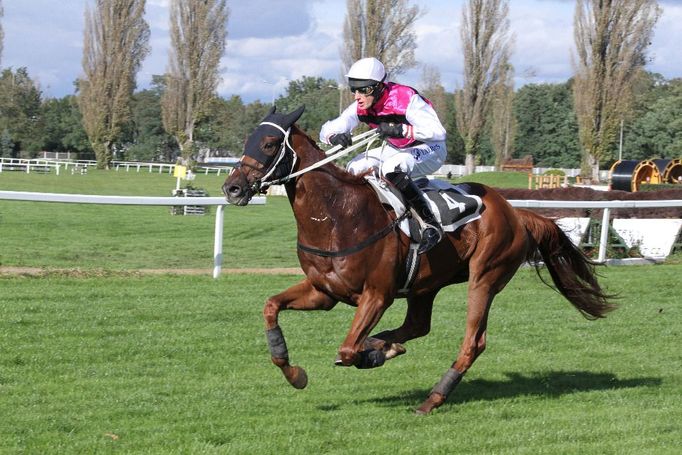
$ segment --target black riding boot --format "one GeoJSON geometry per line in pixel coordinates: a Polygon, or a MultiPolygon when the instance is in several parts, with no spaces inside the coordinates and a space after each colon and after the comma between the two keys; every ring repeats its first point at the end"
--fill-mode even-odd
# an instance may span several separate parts
{"type": "Polygon", "coordinates": [[[436,245],[442,239],[443,231],[431,209],[426,198],[422,192],[406,173],[402,172],[392,172],[385,175],[386,179],[396,187],[401,193],[405,199],[408,205],[415,209],[425,225],[421,235],[421,240],[418,251],[418,255],[428,251],[436,245]]]}

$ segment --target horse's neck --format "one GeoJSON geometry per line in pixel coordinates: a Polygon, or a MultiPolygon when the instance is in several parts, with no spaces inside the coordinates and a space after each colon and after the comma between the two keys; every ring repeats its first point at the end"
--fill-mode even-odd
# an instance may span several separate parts
{"type": "MultiPolygon", "coordinates": [[[[369,215],[374,214],[384,213],[377,197],[363,179],[352,175],[332,164],[325,164],[323,168],[310,171],[297,178],[295,182],[287,183],[287,192],[299,225],[307,225],[310,219],[317,220],[327,219],[336,224],[344,220],[351,220],[375,218],[369,215]]],[[[298,131],[293,138],[293,145],[297,152],[300,162],[299,169],[312,165],[326,156],[303,132],[298,131]]],[[[342,223],[347,226],[354,223],[342,223]]]]}

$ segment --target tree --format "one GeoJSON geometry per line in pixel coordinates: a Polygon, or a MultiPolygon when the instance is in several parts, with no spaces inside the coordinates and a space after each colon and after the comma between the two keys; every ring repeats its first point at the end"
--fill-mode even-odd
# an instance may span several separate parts
{"type": "Polygon", "coordinates": [[[340,53],[344,67],[344,75],[355,61],[365,57],[375,57],[383,63],[389,76],[394,76],[402,73],[416,65],[414,54],[416,47],[416,34],[413,30],[413,26],[422,14],[418,6],[410,6],[408,0],[347,0],[347,12],[344,25],[343,36],[344,43],[340,53]]]}
{"type": "Polygon", "coordinates": [[[83,123],[96,156],[99,168],[109,168],[112,159],[114,147],[120,140],[127,123],[131,121],[131,105],[136,76],[142,61],[149,51],[148,45],[150,32],[148,24],[144,21],[145,0],[95,0],[95,10],[86,7],[85,18],[83,61],[84,78],[78,81],[79,104],[83,118],[83,123]]]}
{"type": "Polygon", "coordinates": [[[447,133],[446,141],[447,151],[447,155],[446,162],[453,163],[463,162],[464,156],[462,139],[456,127],[454,97],[451,93],[447,93],[442,85],[440,72],[435,66],[427,65],[422,66],[422,77],[419,86],[419,90],[422,95],[431,101],[439,119],[446,129],[447,133]]]}
{"type": "Polygon", "coordinates": [[[659,96],[649,104],[645,113],[640,117],[634,120],[624,148],[626,155],[625,159],[678,158],[682,152],[682,79],[678,78],[670,81],[664,85],[665,91],[656,90],[659,96]]]}
{"type": "Polygon", "coordinates": [[[279,111],[290,112],[303,105],[307,107],[297,123],[313,140],[318,140],[321,125],[328,120],[338,116],[339,88],[335,81],[317,77],[304,76],[300,79],[289,82],[286,95],[275,102],[279,111]]]}
{"type": "Polygon", "coordinates": [[[165,86],[165,76],[153,75],[151,88],[137,92],[133,95],[131,128],[127,136],[128,147],[126,151],[127,159],[149,161],[172,161],[178,156],[178,150],[174,138],[165,132],[161,118],[161,99],[165,86]]]}
{"type": "Polygon", "coordinates": [[[8,129],[5,128],[0,135],[0,157],[9,158],[13,156],[14,150],[14,143],[12,139],[8,129]]]}
{"type": "Polygon", "coordinates": [[[507,0],[469,0],[462,8],[462,26],[460,30],[464,59],[464,84],[461,90],[456,91],[457,119],[457,127],[464,141],[466,173],[471,174],[475,169],[475,156],[480,153],[481,139],[485,126],[493,91],[508,64],[511,45],[508,15],[509,8],[507,0]]]}
{"type": "Polygon", "coordinates": [[[492,93],[492,100],[490,118],[490,137],[491,143],[495,156],[495,166],[499,169],[504,162],[512,156],[514,148],[513,147],[516,130],[516,122],[513,111],[514,89],[514,71],[512,65],[507,65],[502,70],[500,78],[498,82],[494,87],[492,93]]]}
{"type": "Polygon", "coordinates": [[[69,95],[59,99],[48,99],[42,105],[41,109],[44,128],[44,141],[43,148],[48,151],[55,152],[73,152],[81,154],[91,154],[92,150],[86,133],[83,127],[82,117],[78,107],[78,101],[75,95],[69,95]]]}
{"type": "Polygon", "coordinates": [[[578,128],[573,104],[572,91],[572,82],[560,84],[526,84],[516,92],[514,99],[514,112],[517,122],[517,132],[515,142],[515,150],[517,155],[531,155],[536,165],[544,167],[564,167],[573,168],[580,165],[580,149],[578,141],[578,128]]]}
{"type": "MultiPolygon", "coordinates": [[[[21,153],[29,156],[42,148],[43,142],[41,108],[41,93],[36,84],[30,77],[26,68],[21,68],[16,70],[6,69],[0,73],[0,131],[4,135],[5,130],[13,146],[11,155],[15,156],[21,153]]],[[[7,141],[3,147],[7,148],[7,141]]]]}
{"type": "Polygon", "coordinates": [[[208,105],[214,97],[219,81],[219,63],[225,49],[228,13],[225,0],[171,0],[170,6],[171,10],[170,20],[171,48],[166,79],[166,88],[162,98],[162,111],[164,128],[170,135],[174,136],[184,157],[190,157],[194,152],[194,130],[205,114],[208,105]]]}
{"type": "Polygon", "coordinates": [[[583,153],[582,166],[583,174],[598,180],[600,163],[610,158],[614,150],[621,121],[630,114],[633,83],[646,62],[645,50],[649,46],[653,28],[661,12],[655,0],[577,0],[574,23],[574,35],[577,55],[574,59],[575,72],[574,95],[580,135],[580,142],[583,153]]]}

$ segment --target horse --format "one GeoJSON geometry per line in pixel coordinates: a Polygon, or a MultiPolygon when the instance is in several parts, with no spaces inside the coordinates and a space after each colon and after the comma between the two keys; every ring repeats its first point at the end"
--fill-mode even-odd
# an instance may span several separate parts
{"type": "Polygon", "coordinates": [[[277,113],[274,106],[246,140],[243,157],[226,179],[222,189],[229,203],[238,206],[246,205],[252,197],[274,183],[283,183],[297,224],[298,257],[305,279],[266,300],[263,310],[267,339],[272,361],[292,386],[298,389],[306,388],[308,376],[302,367],[291,364],[285,338],[277,320],[282,310],[330,310],[339,302],[356,307],[351,326],[338,351],[336,365],[374,368],[405,352],[404,342],[429,334],[434,299],[441,288],[452,284],[468,282],[466,328],[457,358],[415,411],[419,414],[428,414],[443,404],[486,346],[486,330],[492,301],[526,261],[538,267],[541,258],[557,290],[588,319],[598,319],[614,308],[610,296],[600,287],[595,270],[596,263],[585,256],[553,221],[526,209],[514,208],[498,192],[483,184],[467,183],[468,190],[482,199],[483,209],[480,218],[446,235],[436,247],[421,256],[418,272],[410,288],[398,295],[406,275],[405,264],[411,240],[399,229],[394,211],[381,202],[364,177],[351,174],[332,163],[324,162],[325,154],[310,137],[295,124],[303,112],[303,106],[290,113],[277,113]],[[370,335],[386,310],[399,296],[408,299],[404,322],[397,328],[370,335]]]}

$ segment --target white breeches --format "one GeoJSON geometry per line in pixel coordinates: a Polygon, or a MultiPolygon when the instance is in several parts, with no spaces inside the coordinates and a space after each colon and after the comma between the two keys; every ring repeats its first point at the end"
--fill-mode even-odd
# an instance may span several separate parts
{"type": "Polygon", "coordinates": [[[443,164],[447,154],[445,142],[432,142],[401,149],[394,148],[388,142],[382,147],[371,149],[356,156],[347,164],[347,170],[353,174],[357,175],[371,168],[378,172],[383,176],[390,172],[401,171],[406,173],[414,179],[422,178],[437,171],[443,164]]]}

